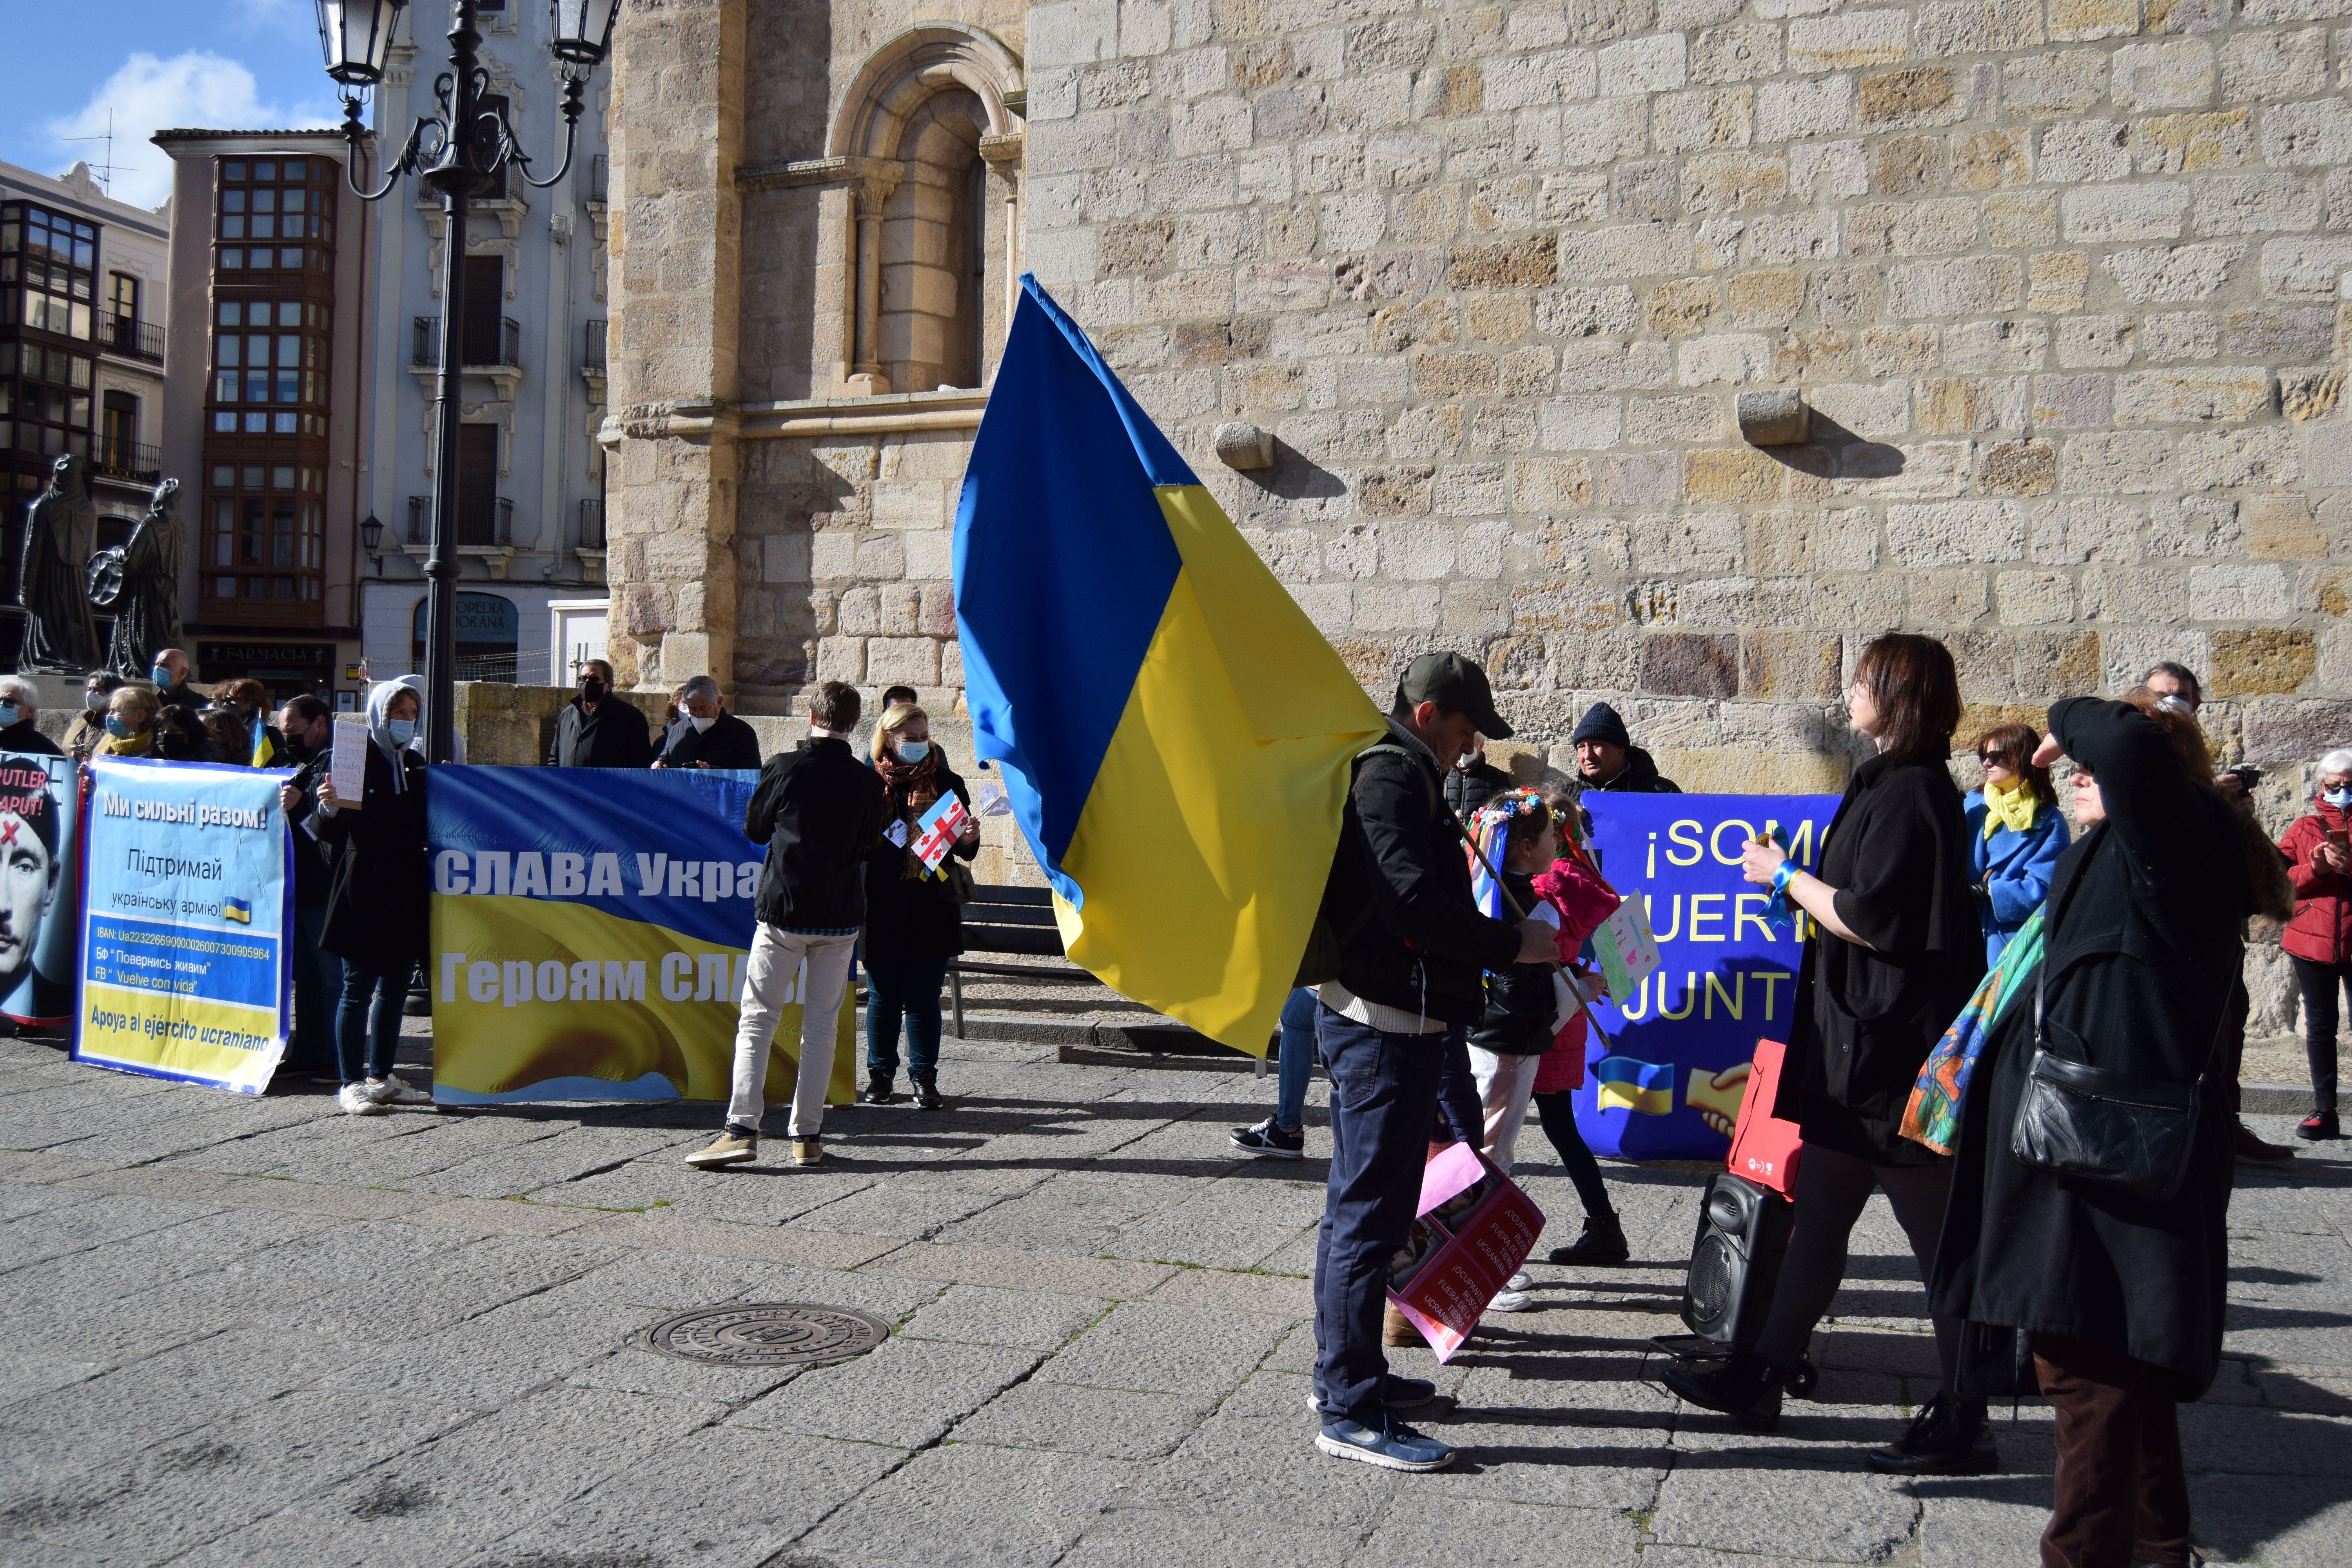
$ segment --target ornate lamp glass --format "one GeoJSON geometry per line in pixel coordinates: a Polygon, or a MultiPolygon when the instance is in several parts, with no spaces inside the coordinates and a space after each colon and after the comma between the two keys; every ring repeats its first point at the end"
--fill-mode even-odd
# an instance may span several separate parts
{"type": "Polygon", "coordinates": [[[614,23],[621,0],[551,0],[552,15],[551,50],[560,60],[578,68],[590,68],[602,62],[608,51],[614,23]]]}
{"type": "Polygon", "coordinates": [[[319,26],[327,75],[353,93],[381,81],[404,0],[317,0],[319,26]]]}

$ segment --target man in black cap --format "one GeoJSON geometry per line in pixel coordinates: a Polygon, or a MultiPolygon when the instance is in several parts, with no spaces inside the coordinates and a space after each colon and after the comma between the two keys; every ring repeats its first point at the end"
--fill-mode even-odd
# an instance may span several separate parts
{"type": "Polygon", "coordinates": [[[1458,825],[1444,803],[1444,776],[1478,734],[1507,739],[1482,669],[1463,656],[1423,655],[1405,670],[1389,716],[1389,737],[1357,757],[1321,918],[1339,938],[1338,975],[1318,987],[1317,1045],[1331,1081],[1332,1155],[1315,1277],[1318,1363],[1314,1380],[1321,1451],[1394,1469],[1433,1470],[1452,1463],[1453,1449],[1403,1424],[1400,1412],[1435,1402],[1433,1384],[1389,1375],[1381,1345],[1388,1266],[1411,1232],[1447,1051],[1484,1011],[1483,972],[1555,956],[1550,929],[1531,920],[1517,926],[1483,915],[1475,903],[1458,825]]]}
{"type": "Polygon", "coordinates": [[[1661,776],[1649,752],[1633,744],[1625,724],[1614,709],[1605,702],[1596,702],[1584,714],[1570,739],[1576,753],[1580,790],[1615,793],[1682,794],[1678,784],[1661,776]]]}

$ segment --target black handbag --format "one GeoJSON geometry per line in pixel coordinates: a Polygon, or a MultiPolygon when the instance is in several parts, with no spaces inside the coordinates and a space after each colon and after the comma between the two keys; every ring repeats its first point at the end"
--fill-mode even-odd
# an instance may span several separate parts
{"type": "Polygon", "coordinates": [[[2021,1163],[2147,1200],[2167,1202],[2179,1191],[2189,1162],[2207,1080],[2228,1019],[2226,1001],[2205,1068],[2192,1084],[2104,1069],[2053,1055],[2043,1041],[2048,960],[2037,971],[2034,1007],[2034,1054],[2011,1131],[2011,1152],[2021,1163]]]}

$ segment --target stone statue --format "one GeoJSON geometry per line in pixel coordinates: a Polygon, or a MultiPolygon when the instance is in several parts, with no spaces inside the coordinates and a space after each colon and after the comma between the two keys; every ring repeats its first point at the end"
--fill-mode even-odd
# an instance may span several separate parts
{"type": "Polygon", "coordinates": [[[157,651],[180,646],[184,631],[176,596],[185,546],[175,510],[179,481],[166,477],[154,488],[149,509],[126,545],[101,552],[89,562],[89,597],[100,608],[112,608],[115,616],[112,636],[106,656],[106,668],[127,679],[145,679],[157,651]]]}
{"type": "Polygon", "coordinates": [[[68,454],[55,459],[50,484],[27,508],[20,563],[18,603],[27,611],[18,664],[19,669],[85,672],[96,664],[100,650],[82,568],[94,542],[98,515],[85,488],[80,457],[68,454]]]}

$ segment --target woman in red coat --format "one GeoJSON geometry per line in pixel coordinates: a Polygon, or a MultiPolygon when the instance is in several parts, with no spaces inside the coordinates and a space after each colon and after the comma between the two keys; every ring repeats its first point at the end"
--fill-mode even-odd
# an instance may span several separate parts
{"type": "Polygon", "coordinates": [[[2338,988],[2352,990],[2352,847],[2347,847],[2347,829],[2352,827],[2352,749],[2337,749],[2320,760],[2317,793],[2311,814],[2295,820],[2278,846],[2289,861],[2295,909],[2281,942],[2294,965],[2302,994],[2309,1068],[2314,1089],[2314,1110],[2296,1129],[2306,1141],[2338,1138],[2337,1091],[2338,988]]]}

